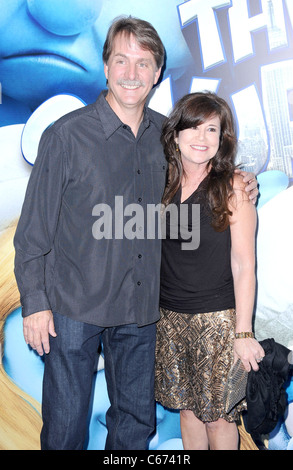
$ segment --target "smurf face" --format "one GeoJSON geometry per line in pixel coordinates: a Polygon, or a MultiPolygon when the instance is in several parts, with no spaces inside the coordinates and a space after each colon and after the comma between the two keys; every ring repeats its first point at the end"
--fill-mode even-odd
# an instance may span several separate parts
{"type": "Polygon", "coordinates": [[[15,0],[8,2],[0,1],[1,8],[0,31],[1,36],[0,55],[0,72],[3,94],[25,103],[33,109],[52,95],[68,91],[79,96],[87,101],[93,101],[97,95],[97,89],[105,84],[101,59],[101,45],[98,40],[93,26],[98,17],[103,1],[93,0],[15,0]]]}
{"type": "Polygon", "coordinates": [[[102,60],[102,50],[108,28],[115,17],[124,14],[139,17],[151,22],[158,31],[166,47],[169,51],[167,68],[172,68],[173,76],[181,75],[188,64],[190,55],[179,25],[177,6],[180,2],[176,0],[151,0],[147,2],[108,0],[14,0],[8,1],[0,0],[1,13],[0,24],[1,43],[0,48],[0,72],[3,94],[34,109],[53,95],[64,93],[73,93],[87,103],[93,102],[106,84],[102,60]]]}

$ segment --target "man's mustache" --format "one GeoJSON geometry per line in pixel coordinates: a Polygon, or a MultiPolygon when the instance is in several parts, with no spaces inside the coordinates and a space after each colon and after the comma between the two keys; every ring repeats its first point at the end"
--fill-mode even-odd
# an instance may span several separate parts
{"type": "Polygon", "coordinates": [[[145,83],[143,81],[139,80],[133,80],[119,79],[117,83],[118,83],[118,85],[133,87],[145,87],[145,83]]]}

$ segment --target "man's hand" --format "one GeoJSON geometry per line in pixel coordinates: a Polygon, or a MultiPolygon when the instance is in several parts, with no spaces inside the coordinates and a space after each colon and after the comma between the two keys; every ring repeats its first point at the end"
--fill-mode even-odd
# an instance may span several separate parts
{"type": "Polygon", "coordinates": [[[57,336],[54,325],[53,315],[50,309],[49,310],[37,312],[28,316],[23,319],[23,330],[24,336],[26,343],[30,345],[33,349],[37,351],[41,357],[45,351],[46,354],[50,352],[49,335],[55,337],[57,336]]]}
{"type": "Polygon", "coordinates": [[[243,177],[243,182],[246,183],[245,191],[249,193],[249,199],[254,203],[252,204],[256,204],[259,193],[258,188],[258,184],[254,173],[248,172],[243,171],[239,169],[235,170],[235,172],[239,174],[243,177]]]}

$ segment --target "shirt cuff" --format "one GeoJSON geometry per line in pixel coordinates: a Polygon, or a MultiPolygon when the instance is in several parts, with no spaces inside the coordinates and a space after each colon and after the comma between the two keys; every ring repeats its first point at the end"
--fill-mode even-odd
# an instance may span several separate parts
{"type": "Polygon", "coordinates": [[[40,311],[51,310],[51,307],[46,294],[43,290],[39,292],[35,292],[37,293],[27,295],[22,298],[21,297],[22,313],[22,317],[26,317],[32,314],[40,311]]]}

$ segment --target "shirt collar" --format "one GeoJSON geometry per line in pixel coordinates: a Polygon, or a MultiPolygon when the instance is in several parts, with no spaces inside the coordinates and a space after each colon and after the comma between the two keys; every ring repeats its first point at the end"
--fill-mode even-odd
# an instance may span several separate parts
{"type": "MultiPolygon", "coordinates": [[[[107,90],[103,90],[99,96],[96,102],[96,108],[98,113],[105,133],[106,139],[107,139],[119,128],[125,124],[123,123],[112,109],[106,99],[107,90]]],[[[147,107],[145,105],[144,110],[143,120],[142,122],[145,128],[149,127],[151,121],[153,121],[152,117],[147,107]]]]}

